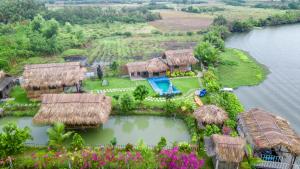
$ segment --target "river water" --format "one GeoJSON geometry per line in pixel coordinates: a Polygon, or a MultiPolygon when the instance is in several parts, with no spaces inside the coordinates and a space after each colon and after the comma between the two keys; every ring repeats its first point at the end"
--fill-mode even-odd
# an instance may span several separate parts
{"type": "Polygon", "coordinates": [[[265,81],[258,86],[248,87],[240,87],[235,92],[247,110],[249,108],[258,107],[262,108],[277,115],[281,116],[289,121],[294,129],[300,134],[300,24],[297,25],[289,25],[277,27],[270,27],[262,29],[256,29],[248,33],[236,34],[226,40],[226,46],[228,47],[240,49],[248,52],[259,62],[267,66],[270,71],[270,73],[265,81]]]}
{"type": "MultiPolygon", "coordinates": [[[[96,129],[88,129],[84,131],[78,131],[82,136],[86,142],[86,143],[90,145],[109,144],[111,140],[115,137],[117,138],[117,144],[124,145],[128,143],[136,144],[138,140],[143,139],[144,142],[149,145],[156,145],[159,141],[161,137],[165,137],[169,145],[176,141],[179,142],[186,141],[187,143],[190,139],[187,127],[184,122],[180,119],[176,119],[168,117],[144,116],[111,116],[106,124],[96,129]]],[[[5,117],[0,119],[0,132],[3,126],[4,125],[10,122],[15,122],[19,127],[23,127],[28,126],[31,130],[31,134],[34,139],[27,142],[31,143],[45,145],[48,141],[47,130],[50,126],[39,126],[32,124],[32,117],[5,117]]]]}

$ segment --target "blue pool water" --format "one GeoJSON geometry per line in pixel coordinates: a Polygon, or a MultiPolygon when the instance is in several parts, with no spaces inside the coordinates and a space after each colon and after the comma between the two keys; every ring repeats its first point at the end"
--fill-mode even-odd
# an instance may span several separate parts
{"type": "Polygon", "coordinates": [[[148,81],[155,92],[159,94],[161,96],[162,96],[169,93],[170,92],[174,94],[179,94],[181,93],[176,87],[172,85],[169,79],[170,78],[164,77],[159,77],[157,78],[149,78],[148,81]],[[172,87],[171,89],[169,88],[172,87]]]}

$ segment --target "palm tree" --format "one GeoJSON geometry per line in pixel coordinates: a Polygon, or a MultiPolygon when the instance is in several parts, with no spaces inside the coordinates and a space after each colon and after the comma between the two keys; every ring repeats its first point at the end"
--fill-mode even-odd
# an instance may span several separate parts
{"type": "Polygon", "coordinates": [[[65,140],[69,138],[72,134],[73,132],[70,131],[66,132],[65,131],[65,127],[63,123],[55,123],[53,127],[48,129],[47,132],[49,139],[49,143],[48,143],[50,147],[59,149],[60,148],[62,147],[65,140]]]}
{"type": "Polygon", "coordinates": [[[248,157],[247,161],[242,162],[241,164],[241,168],[244,169],[254,169],[256,165],[262,162],[262,160],[260,158],[256,157],[254,157],[252,148],[251,147],[248,143],[246,146],[246,148],[248,153],[248,157]]]}

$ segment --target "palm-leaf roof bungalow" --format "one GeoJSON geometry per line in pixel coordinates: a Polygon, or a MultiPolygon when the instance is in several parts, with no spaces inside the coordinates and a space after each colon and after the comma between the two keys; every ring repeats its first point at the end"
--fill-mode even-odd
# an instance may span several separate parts
{"type": "Polygon", "coordinates": [[[9,93],[13,85],[14,78],[6,75],[4,71],[0,71],[0,99],[7,98],[9,95],[9,93]]]}
{"type": "Polygon", "coordinates": [[[222,109],[214,105],[203,105],[194,111],[194,116],[198,122],[198,126],[201,128],[205,128],[203,127],[208,124],[213,124],[222,125],[228,118],[228,114],[222,109]]]}
{"type": "Polygon", "coordinates": [[[75,93],[71,94],[43,94],[42,99],[41,106],[37,114],[34,116],[33,121],[36,124],[53,124],[56,122],[61,122],[65,124],[69,128],[93,128],[97,127],[101,124],[105,123],[108,119],[111,112],[112,107],[111,102],[111,98],[106,96],[103,94],[76,93],[75,93]]]}
{"type": "Polygon", "coordinates": [[[244,149],[246,144],[246,141],[240,137],[233,137],[222,135],[215,134],[210,137],[207,137],[204,139],[206,152],[208,156],[213,157],[213,161],[214,167],[216,169],[238,169],[239,167],[240,162],[243,160],[245,153],[244,149]]]}
{"type": "Polygon", "coordinates": [[[181,50],[171,50],[165,51],[162,57],[163,61],[168,65],[170,71],[172,72],[176,70],[183,71],[183,72],[190,71],[191,71],[191,66],[197,63],[198,61],[194,56],[193,50],[191,49],[183,49],[181,50]]]}
{"type": "Polygon", "coordinates": [[[291,127],[289,123],[284,119],[258,108],[255,108],[250,110],[239,115],[238,127],[238,131],[241,136],[245,138],[249,144],[251,144],[254,151],[254,155],[262,159],[264,161],[256,166],[263,168],[286,168],[290,169],[295,168],[300,168],[299,160],[295,160],[300,153],[300,138],[297,134],[291,127]]]}
{"type": "Polygon", "coordinates": [[[187,49],[183,50],[174,50],[166,51],[163,55],[162,57],[155,58],[145,61],[134,62],[126,64],[127,71],[131,79],[132,78],[145,78],[161,76],[165,76],[167,71],[171,71],[177,70],[185,72],[191,70],[191,65],[195,64],[199,61],[194,57],[193,52],[191,49],[187,49]]]}
{"type": "Polygon", "coordinates": [[[54,93],[60,93],[64,92],[64,89],[68,87],[72,87],[72,86],[76,88],[76,92],[80,92],[81,83],[85,76],[86,69],[82,67],[79,62],[69,62],[67,63],[62,63],[40,64],[26,65],[23,74],[23,78],[22,87],[26,89],[29,97],[33,99],[40,99],[41,94],[54,93]]]}

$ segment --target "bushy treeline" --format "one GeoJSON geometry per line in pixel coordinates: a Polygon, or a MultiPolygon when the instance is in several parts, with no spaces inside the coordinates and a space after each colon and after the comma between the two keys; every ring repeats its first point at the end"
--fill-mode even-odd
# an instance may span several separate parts
{"type": "Polygon", "coordinates": [[[245,4],[245,0],[223,0],[224,3],[228,5],[235,6],[243,6],[245,4]]]}
{"type": "Polygon", "coordinates": [[[171,2],[181,4],[195,4],[208,3],[204,0],[171,0],[171,2]]]}
{"type": "MultiPolygon", "coordinates": [[[[141,3],[147,1],[145,0],[64,0],[62,1],[66,4],[86,4],[103,3],[123,3],[121,4],[128,3],[141,3]]],[[[53,4],[57,2],[59,0],[48,0],[48,3],[53,4]]],[[[60,0],[61,3],[62,0],[60,0]]]]}
{"type": "Polygon", "coordinates": [[[258,3],[253,6],[253,7],[258,8],[269,8],[280,9],[284,10],[291,9],[300,9],[300,2],[290,2],[288,3],[258,3]]]}
{"type": "Polygon", "coordinates": [[[127,8],[117,9],[109,8],[87,7],[69,7],[65,8],[52,11],[48,11],[46,15],[45,16],[47,19],[54,18],[58,21],[62,23],[68,22],[72,23],[85,24],[89,23],[110,22],[116,22],[114,21],[129,23],[134,23],[152,21],[158,19],[160,19],[160,15],[157,13],[153,13],[148,10],[149,9],[143,8],[127,8]]]}
{"type": "Polygon", "coordinates": [[[28,19],[33,19],[37,14],[42,12],[46,10],[44,6],[44,2],[41,0],[0,0],[0,22],[6,23],[20,21],[28,19]]]}
{"type": "Polygon", "coordinates": [[[0,0],[0,23],[12,23],[20,21],[29,20],[33,19],[37,14],[41,14],[44,18],[49,19],[53,18],[59,22],[62,23],[68,22],[73,23],[87,23],[110,22],[115,22],[115,21],[128,23],[132,23],[152,21],[160,18],[159,13],[154,13],[148,10],[152,8],[156,9],[160,7],[165,9],[165,6],[150,5],[142,7],[130,8],[126,7],[119,9],[108,8],[92,7],[69,7],[61,9],[53,10],[49,10],[45,8],[45,0],[0,0]]]}
{"type": "Polygon", "coordinates": [[[214,24],[217,25],[221,25],[229,27],[230,31],[233,32],[245,32],[249,31],[254,27],[274,26],[279,25],[296,23],[300,22],[300,12],[298,11],[288,11],[288,12],[281,14],[272,15],[266,18],[262,19],[256,19],[250,18],[246,20],[236,20],[232,22],[228,22],[223,16],[218,16],[218,17],[214,19],[214,24]]]}
{"type": "Polygon", "coordinates": [[[86,40],[82,31],[78,30],[74,30],[72,25],[69,22],[64,25],[60,25],[55,19],[45,20],[41,15],[37,15],[32,21],[28,22],[19,23],[13,24],[0,25],[0,63],[1,69],[9,70],[11,68],[22,59],[42,55],[52,55],[60,52],[66,49],[78,47],[82,46],[86,40]]]}
{"type": "Polygon", "coordinates": [[[211,12],[224,11],[225,9],[226,8],[214,7],[215,6],[211,7],[202,7],[190,6],[186,8],[182,8],[182,11],[186,12],[197,13],[202,13],[211,12]]]}

